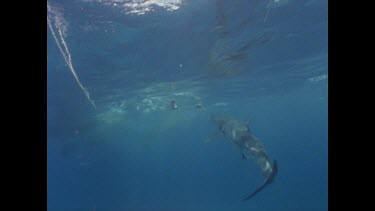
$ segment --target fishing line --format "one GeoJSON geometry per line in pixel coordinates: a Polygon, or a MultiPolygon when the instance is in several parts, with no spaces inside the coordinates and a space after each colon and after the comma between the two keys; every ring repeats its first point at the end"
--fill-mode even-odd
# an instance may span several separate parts
{"type": "MultiPolygon", "coordinates": [[[[59,41],[52,26],[51,22],[47,14],[47,22],[52,35],[54,38],[55,42],[57,45],[63,57],[66,64],[69,68],[75,79],[81,89],[92,106],[96,109],[96,106],[94,102],[90,97],[89,93],[86,88],[82,85],[76,73],[72,64],[71,56],[68,49],[67,45],[63,37],[62,30],[56,23],[55,26],[57,29],[59,36],[60,37],[62,46],[61,46],[59,41]],[[62,47],[63,45],[63,49],[62,47]]],[[[47,6],[48,10],[51,10],[48,4],[48,2],[47,1],[47,6]]]]}

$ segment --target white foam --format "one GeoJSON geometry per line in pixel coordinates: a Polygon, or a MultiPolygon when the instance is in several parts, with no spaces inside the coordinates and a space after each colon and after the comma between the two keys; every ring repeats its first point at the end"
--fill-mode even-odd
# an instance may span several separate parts
{"type": "Polygon", "coordinates": [[[167,11],[171,11],[178,10],[182,5],[184,1],[185,0],[130,0],[132,1],[126,0],[108,0],[104,1],[100,0],[80,0],[83,2],[87,2],[96,1],[97,3],[101,3],[107,5],[107,6],[122,7],[124,10],[126,14],[133,14],[142,15],[153,10],[154,10],[155,5],[156,6],[166,9],[167,11]]]}

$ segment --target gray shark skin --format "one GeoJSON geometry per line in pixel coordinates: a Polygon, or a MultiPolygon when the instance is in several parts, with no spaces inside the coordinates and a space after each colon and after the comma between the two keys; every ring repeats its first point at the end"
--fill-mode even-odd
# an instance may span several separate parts
{"type": "Polygon", "coordinates": [[[278,167],[277,162],[278,161],[274,160],[273,165],[273,170],[272,174],[271,174],[267,177],[266,178],[262,185],[259,187],[245,198],[241,201],[246,201],[253,197],[254,196],[266,187],[267,185],[272,183],[278,171],[278,167]]]}
{"type": "Polygon", "coordinates": [[[263,145],[258,138],[254,136],[247,125],[243,123],[228,116],[222,115],[213,115],[212,119],[218,127],[218,134],[222,135],[229,139],[239,147],[242,153],[242,157],[246,159],[253,158],[255,159],[257,164],[261,169],[263,175],[265,179],[263,184],[245,198],[244,197],[243,201],[247,201],[258,193],[262,190],[268,185],[272,183],[278,171],[278,168],[276,160],[272,161],[269,157],[263,145]]]}

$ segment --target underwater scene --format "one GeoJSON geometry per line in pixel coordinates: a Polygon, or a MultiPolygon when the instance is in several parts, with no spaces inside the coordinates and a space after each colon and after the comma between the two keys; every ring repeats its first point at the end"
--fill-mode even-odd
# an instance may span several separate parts
{"type": "Polygon", "coordinates": [[[328,211],[328,0],[47,0],[47,211],[302,211],[328,211]]]}

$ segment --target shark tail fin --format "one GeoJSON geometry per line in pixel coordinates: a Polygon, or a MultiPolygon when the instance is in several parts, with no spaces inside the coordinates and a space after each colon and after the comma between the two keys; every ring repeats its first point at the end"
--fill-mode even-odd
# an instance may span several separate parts
{"type": "Polygon", "coordinates": [[[269,175],[260,187],[259,187],[249,195],[243,199],[242,200],[242,201],[246,201],[250,199],[262,190],[269,184],[273,181],[278,171],[278,167],[277,162],[275,159],[273,165],[273,170],[272,174],[269,175]]]}
{"type": "Polygon", "coordinates": [[[242,201],[246,201],[250,199],[262,190],[267,184],[267,182],[265,182],[253,192],[249,195],[243,199],[242,200],[242,201]]]}

